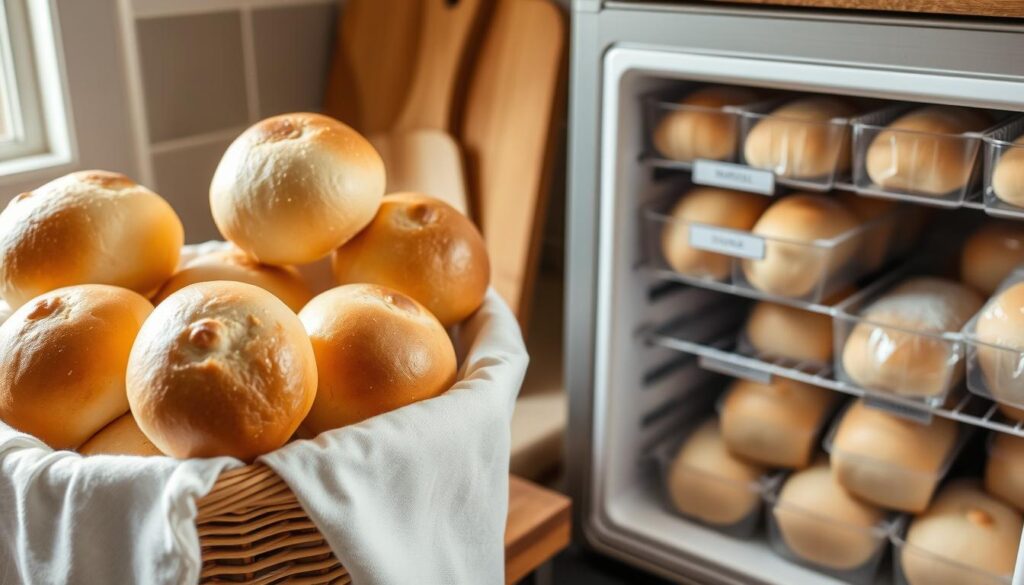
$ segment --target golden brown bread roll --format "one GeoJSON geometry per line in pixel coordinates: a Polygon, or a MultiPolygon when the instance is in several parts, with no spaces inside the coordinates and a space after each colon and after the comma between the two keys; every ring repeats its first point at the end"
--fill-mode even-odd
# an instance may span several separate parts
{"type": "Polygon", "coordinates": [[[849,238],[829,248],[814,245],[815,241],[835,238],[856,227],[858,222],[855,216],[835,199],[828,196],[805,193],[796,193],[776,201],[760,217],[752,230],[755,234],[766,238],[764,260],[743,260],[743,271],[750,284],[761,291],[787,297],[801,297],[810,293],[827,278],[842,269],[857,251],[858,243],[856,238],[849,238]]]}
{"type": "Polygon", "coordinates": [[[1010,578],[1014,571],[1024,521],[1017,511],[983,492],[978,481],[971,479],[962,479],[950,483],[942,489],[926,512],[911,521],[900,557],[902,571],[909,585],[988,585],[1010,578]]]}
{"type": "Polygon", "coordinates": [[[961,258],[961,277],[963,281],[985,295],[993,295],[1001,283],[1017,266],[1024,264],[1024,226],[1014,222],[1002,221],[989,221],[984,224],[969,237],[964,246],[961,258]]]}
{"type": "Polygon", "coordinates": [[[750,230],[770,202],[770,198],[732,190],[707,187],[695,187],[683,194],[670,213],[674,221],[665,224],[662,236],[662,249],[669,266],[682,274],[698,277],[708,277],[718,280],[724,279],[730,275],[733,257],[690,247],[688,222],[693,222],[738,230],[750,230]]]}
{"type": "Polygon", "coordinates": [[[367,227],[334,253],[333,270],[339,284],[362,283],[378,284],[398,291],[420,302],[447,327],[459,323],[479,308],[486,293],[490,277],[490,266],[485,242],[479,231],[467,217],[443,201],[417,193],[399,193],[386,196],[376,216],[367,227]]]}
{"type": "Polygon", "coordinates": [[[356,423],[403,406],[440,395],[449,389],[455,381],[457,364],[454,348],[443,326],[429,311],[416,301],[394,290],[371,284],[354,284],[334,288],[314,298],[299,315],[312,342],[319,373],[319,389],[313,406],[302,427],[305,433],[315,435],[325,431],[356,423]]]}
{"type": "Polygon", "coordinates": [[[659,121],[654,131],[653,142],[656,149],[661,155],[669,159],[686,162],[698,159],[723,160],[733,158],[737,141],[737,115],[720,111],[723,106],[733,106],[752,102],[757,98],[753,91],[745,88],[725,86],[710,86],[693,91],[680,101],[679,105],[695,107],[668,111],[659,121]]]}
{"type": "Polygon", "coordinates": [[[324,256],[347,241],[372,220],[385,190],[385,173],[382,159],[367,140],[351,128],[329,117],[310,113],[295,113],[272,117],[255,124],[243,133],[229,146],[217,168],[210,187],[210,201],[214,220],[222,234],[244,251],[264,263],[276,265],[305,264],[324,256]]]}
{"type": "Polygon", "coordinates": [[[988,117],[978,110],[946,106],[925,106],[903,114],[875,136],[867,149],[865,163],[867,173],[873,183],[883,189],[912,192],[920,195],[939,196],[947,194],[965,186],[971,178],[975,160],[974,153],[959,135],[983,130],[989,123],[988,117]]]}
{"type": "Polygon", "coordinates": [[[0,418],[16,429],[32,434],[55,449],[71,449],[80,445],[108,424],[128,411],[125,383],[125,374],[130,352],[137,334],[153,308],[147,299],[127,289],[105,285],[77,285],[48,292],[23,305],[0,328],[0,418]]]}
{"type": "Polygon", "coordinates": [[[1024,207],[1024,135],[1020,135],[1014,142],[1012,147],[1006,147],[996,163],[991,179],[992,190],[996,197],[1005,202],[1020,207],[1024,207]]]}
{"type": "Polygon", "coordinates": [[[801,468],[810,464],[814,453],[818,434],[838,400],[838,396],[833,392],[792,380],[777,378],[770,384],[766,385],[739,379],[730,386],[722,407],[720,418],[722,436],[730,453],[768,467],[801,468]]]}
{"type": "Polygon", "coordinates": [[[222,281],[241,282],[254,285],[269,291],[280,299],[296,313],[314,296],[311,291],[294,267],[279,267],[262,264],[238,249],[231,249],[213,252],[199,256],[190,261],[166,282],[154,298],[154,304],[159,304],[170,295],[185,287],[199,282],[222,281]]]}
{"type": "Polygon", "coordinates": [[[744,147],[744,154],[747,164],[753,167],[770,170],[778,176],[799,179],[808,179],[826,176],[835,171],[844,171],[850,167],[848,127],[828,124],[830,120],[852,116],[856,112],[852,105],[843,100],[826,96],[812,96],[791,101],[772,111],[771,116],[760,120],[748,133],[744,147]]]}
{"type": "Polygon", "coordinates": [[[977,362],[990,395],[995,399],[1010,405],[1004,412],[1012,418],[1024,419],[1016,416],[1013,407],[1024,408],[1024,375],[1020,370],[1021,357],[1020,352],[1024,352],[1024,281],[1006,288],[988,303],[976,321],[974,337],[982,344],[976,345],[977,362]]]}
{"type": "Polygon", "coordinates": [[[784,305],[763,301],[756,304],[748,317],[744,331],[747,340],[758,351],[772,356],[786,358],[799,361],[827,362],[831,359],[833,346],[833,332],[831,316],[784,305]]]}
{"type": "Polygon", "coordinates": [[[940,473],[955,446],[958,435],[958,426],[954,421],[936,417],[926,426],[864,405],[863,400],[856,400],[844,414],[834,438],[831,457],[831,465],[839,483],[854,495],[866,501],[883,507],[909,512],[920,512],[926,508],[941,477],[940,473]]]}
{"type": "Polygon", "coordinates": [[[128,401],[139,427],[158,449],[176,458],[232,456],[247,462],[282,445],[291,437],[310,408],[316,391],[317,373],[312,347],[296,314],[274,295],[259,287],[239,282],[218,281],[193,284],[176,292],[157,307],[142,328],[131,351],[127,374],[128,401]]]}
{"type": "Polygon", "coordinates": [[[1002,433],[997,433],[991,446],[985,474],[985,487],[988,492],[1024,512],[1024,438],[1002,433]]]}
{"type": "Polygon", "coordinates": [[[169,204],[158,195],[120,174],[103,171],[80,171],[58,178],[32,191],[18,195],[0,215],[0,295],[14,308],[41,294],[61,287],[79,284],[107,284],[127,288],[146,296],[152,295],[176,268],[184,236],[181,222],[169,204]]]}
{"type": "Polygon", "coordinates": [[[963,359],[951,364],[954,348],[950,341],[924,335],[958,331],[982,307],[983,299],[971,289],[959,283],[939,278],[915,277],[904,281],[866,307],[859,316],[864,320],[856,325],[845,342],[842,361],[845,374],[861,387],[900,395],[930,398],[939,397],[963,378],[963,359]]]}
{"type": "Polygon", "coordinates": [[[853,570],[867,563],[886,540],[877,528],[885,517],[884,511],[852,496],[836,482],[826,460],[822,459],[807,469],[793,473],[786,481],[779,494],[777,503],[772,512],[783,540],[789,550],[799,558],[814,564],[836,570],[853,570]]]}
{"type": "Polygon", "coordinates": [[[83,455],[124,455],[147,456],[159,456],[164,454],[142,433],[130,411],[109,424],[82,445],[77,451],[83,455]]]}
{"type": "Polygon", "coordinates": [[[760,500],[760,493],[751,487],[767,471],[762,467],[742,460],[734,456],[727,450],[720,431],[718,421],[712,418],[701,425],[687,438],[675,456],[669,470],[668,489],[673,505],[682,513],[712,525],[727,526],[743,520],[756,510],[760,500]]]}

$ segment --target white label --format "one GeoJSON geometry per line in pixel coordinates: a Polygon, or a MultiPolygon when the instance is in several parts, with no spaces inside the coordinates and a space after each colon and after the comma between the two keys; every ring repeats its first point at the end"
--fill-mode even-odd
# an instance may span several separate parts
{"type": "Polygon", "coordinates": [[[735,257],[760,260],[765,258],[765,243],[763,238],[731,230],[711,226],[696,224],[691,224],[688,231],[689,235],[689,243],[691,247],[703,250],[715,252],[735,257]]]}
{"type": "Polygon", "coordinates": [[[766,195],[773,195],[775,188],[775,175],[770,171],[752,168],[744,165],[700,159],[693,162],[692,181],[697,184],[733,189],[766,195]]]}
{"type": "Polygon", "coordinates": [[[707,356],[699,356],[698,365],[705,370],[723,374],[736,378],[744,379],[749,381],[766,385],[771,383],[772,379],[772,373],[763,370],[757,369],[707,356]]]}

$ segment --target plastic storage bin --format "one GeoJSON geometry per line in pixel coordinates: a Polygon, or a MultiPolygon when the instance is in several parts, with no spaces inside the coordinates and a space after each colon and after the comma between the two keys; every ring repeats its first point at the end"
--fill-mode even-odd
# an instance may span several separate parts
{"type": "Polygon", "coordinates": [[[860,194],[904,200],[941,207],[959,207],[979,184],[980,150],[984,132],[968,132],[960,134],[946,134],[897,129],[889,129],[889,125],[901,116],[921,106],[917,104],[897,104],[854,118],[852,122],[853,140],[853,182],[855,190],[860,194]],[[882,149],[871,153],[872,145],[882,149]],[[873,179],[868,165],[875,169],[873,179]],[[888,184],[879,184],[876,179],[888,184]]]}
{"type": "Polygon", "coordinates": [[[903,563],[904,555],[912,555],[923,561],[938,567],[948,576],[946,583],[958,583],[966,585],[1010,585],[1013,577],[1009,575],[998,575],[936,555],[919,547],[909,544],[905,540],[906,532],[909,526],[909,521],[905,518],[897,524],[890,537],[893,549],[893,561],[894,581],[896,585],[933,585],[929,583],[910,582],[903,570],[903,563]]]}
{"type": "Polygon", "coordinates": [[[1020,116],[987,133],[985,137],[985,175],[984,204],[986,212],[994,216],[1018,219],[1024,219],[1024,116],[1020,116]]]}
{"type": "Polygon", "coordinates": [[[969,392],[996,401],[1005,415],[1016,420],[1024,420],[1024,344],[1019,346],[1013,345],[997,337],[1018,329],[1006,315],[1006,308],[997,306],[1002,295],[1009,289],[1024,287],[1024,269],[1018,268],[1005,279],[990,300],[963,328],[962,334],[966,348],[967,384],[969,392]]]}

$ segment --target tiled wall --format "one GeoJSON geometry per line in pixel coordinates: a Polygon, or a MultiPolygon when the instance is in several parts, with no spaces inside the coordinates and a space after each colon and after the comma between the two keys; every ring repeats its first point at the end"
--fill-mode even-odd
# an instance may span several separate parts
{"type": "Polygon", "coordinates": [[[134,35],[127,35],[129,50],[134,46],[136,75],[135,96],[138,113],[141,178],[174,205],[185,224],[187,241],[196,242],[218,237],[208,206],[208,185],[221,154],[235,136],[255,121],[274,114],[291,111],[319,110],[332,51],[337,4],[334,0],[222,0],[202,2],[179,0],[132,0],[134,35]]]}

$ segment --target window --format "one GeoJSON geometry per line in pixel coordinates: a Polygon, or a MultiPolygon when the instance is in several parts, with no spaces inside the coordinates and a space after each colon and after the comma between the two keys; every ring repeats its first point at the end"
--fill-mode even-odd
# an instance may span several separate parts
{"type": "Polygon", "coordinates": [[[59,72],[50,3],[31,0],[4,0],[0,6],[0,176],[59,165],[71,161],[62,87],[59,72]]]}

